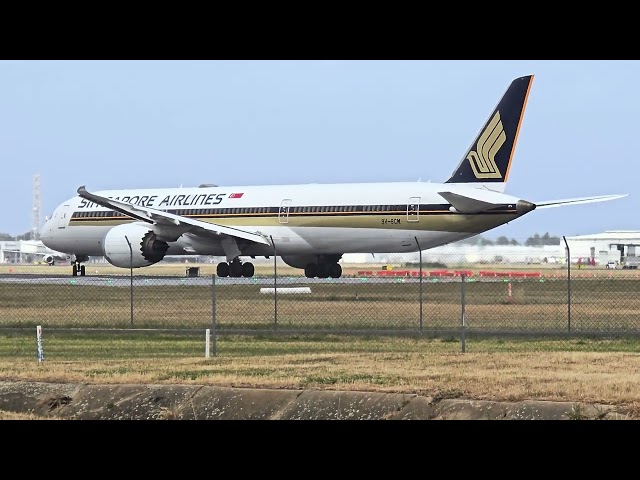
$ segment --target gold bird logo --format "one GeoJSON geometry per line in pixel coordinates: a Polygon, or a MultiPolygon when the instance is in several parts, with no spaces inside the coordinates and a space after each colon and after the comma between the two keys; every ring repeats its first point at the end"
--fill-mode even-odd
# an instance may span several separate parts
{"type": "Polygon", "coordinates": [[[500,117],[499,110],[490,121],[478,140],[476,147],[476,151],[471,150],[467,157],[474,174],[478,179],[493,178],[503,178],[495,162],[495,156],[506,140],[506,135],[500,117]]]}

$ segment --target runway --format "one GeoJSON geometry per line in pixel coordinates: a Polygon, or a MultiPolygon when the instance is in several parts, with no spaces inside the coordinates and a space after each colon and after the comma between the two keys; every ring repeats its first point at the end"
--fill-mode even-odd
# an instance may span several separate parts
{"type": "MultiPolygon", "coordinates": [[[[230,278],[215,277],[216,286],[239,285],[256,285],[273,287],[275,282],[277,287],[296,285],[333,284],[374,284],[419,283],[419,278],[401,277],[391,278],[345,277],[336,279],[332,278],[324,279],[300,277],[278,277],[274,283],[274,277],[230,278]]],[[[79,276],[75,277],[69,276],[55,276],[32,274],[1,274],[0,283],[21,284],[68,285],[121,287],[129,287],[131,283],[131,276],[79,276]]],[[[133,276],[133,285],[138,287],[151,286],[212,286],[213,277],[175,277],[153,276],[133,276]]],[[[454,279],[440,279],[441,282],[460,282],[459,278],[454,279]]],[[[423,282],[433,282],[431,278],[424,278],[423,282]]]]}

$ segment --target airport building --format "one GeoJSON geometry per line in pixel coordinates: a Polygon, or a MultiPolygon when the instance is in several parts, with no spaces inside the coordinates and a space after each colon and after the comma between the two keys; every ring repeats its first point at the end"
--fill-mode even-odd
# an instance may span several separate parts
{"type": "Polygon", "coordinates": [[[574,249],[582,254],[587,254],[601,264],[605,264],[609,261],[613,261],[621,263],[627,261],[636,261],[640,252],[640,235],[640,231],[630,230],[614,230],[597,234],[569,237],[567,238],[572,254],[574,249]]]}
{"type": "Polygon", "coordinates": [[[42,242],[37,240],[23,240],[19,241],[0,241],[0,263],[32,263],[40,260],[45,255],[52,252],[51,250],[44,246],[42,242]]]}
{"type": "MultiPolygon", "coordinates": [[[[502,263],[536,264],[541,263],[566,263],[568,245],[572,263],[604,265],[611,261],[619,264],[627,259],[634,259],[640,251],[640,231],[617,230],[594,234],[566,237],[566,245],[561,237],[559,245],[528,246],[522,245],[463,245],[455,243],[423,251],[422,256],[423,262],[451,264],[502,263]]],[[[374,257],[370,254],[345,254],[342,261],[348,263],[371,262],[396,263],[419,262],[419,253],[412,254],[378,254],[374,257]]]]}

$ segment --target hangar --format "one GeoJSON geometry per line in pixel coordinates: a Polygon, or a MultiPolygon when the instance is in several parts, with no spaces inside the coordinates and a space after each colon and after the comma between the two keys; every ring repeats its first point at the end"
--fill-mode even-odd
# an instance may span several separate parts
{"type": "MultiPolygon", "coordinates": [[[[560,234],[559,244],[553,245],[527,246],[522,244],[516,245],[476,245],[462,244],[458,242],[423,251],[423,257],[425,261],[453,264],[496,263],[527,264],[552,263],[566,263],[567,253],[565,244],[560,234]]],[[[600,233],[565,237],[570,250],[571,264],[588,264],[604,266],[609,262],[613,261],[619,264],[626,261],[634,261],[640,265],[640,257],[636,256],[640,246],[640,230],[613,230],[600,233]]],[[[418,261],[418,253],[414,254],[376,254],[375,258],[379,261],[391,263],[414,262],[418,261]]],[[[350,261],[351,255],[347,254],[342,258],[346,262],[350,261]]],[[[370,254],[367,261],[371,261],[370,254]]]]}
{"type": "Polygon", "coordinates": [[[33,261],[35,257],[49,253],[47,248],[43,245],[41,241],[27,240],[16,240],[14,241],[0,241],[0,263],[29,263],[33,261]]]}
{"type": "Polygon", "coordinates": [[[636,247],[640,247],[640,231],[634,230],[612,230],[601,233],[569,237],[566,237],[571,252],[572,258],[578,253],[592,259],[597,263],[603,265],[610,261],[615,261],[619,263],[626,263],[630,265],[636,265],[640,263],[640,259],[637,255],[637,251],[636,247]]]}

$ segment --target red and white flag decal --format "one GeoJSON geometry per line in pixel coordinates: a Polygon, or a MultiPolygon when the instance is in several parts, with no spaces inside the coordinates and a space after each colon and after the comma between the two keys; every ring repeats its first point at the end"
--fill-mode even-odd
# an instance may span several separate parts
{"type": "Polygon", "coordinates": [[[243,195],[243,193],[233,193],[229,195],[229,198],[241,198],[243,195]]]}

